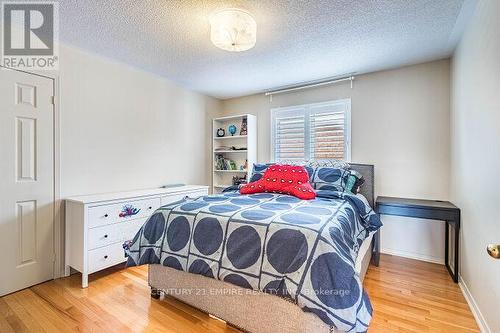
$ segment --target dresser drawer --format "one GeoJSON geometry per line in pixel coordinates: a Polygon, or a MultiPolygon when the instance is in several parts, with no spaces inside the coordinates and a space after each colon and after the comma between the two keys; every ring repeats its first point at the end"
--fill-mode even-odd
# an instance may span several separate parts
{"type": "Polygon", "coordinates": [[[135,235],[148,218],[134,219],[103,226],[93,228],[89,229],[88,238],[88,248],[93,249],[105,246],[114,243],[119,242],[123,242],[127,240],[131,240],[135,235]]]}
{"type": "Polygon", "coordinates": [[[160,198],[128,201],[107,205],[90,207],[88,210],[88,224],[90,228],[106,225],[138,218],[150,216],[160,205],[160,198]]]}
{"type": "Polygon", "coordinates": [[[120,263],[126,261],[126,258],[124,254],[124,250],[121,241],[120,243],[116,243],[103,247],[88,251],[88,264],[89,274],[100,270],[120,263]]]}
{"type": "Polygon", "coordinates": [[[172,195],[164,196],[161,197],[161,205],[163,206],[174,202],[179,201],[186,197],[193,198],[195,198],[209,194],[207,190],[199,190],[201,191],[196,191],[187,193],[177,194],[172,195]]]}

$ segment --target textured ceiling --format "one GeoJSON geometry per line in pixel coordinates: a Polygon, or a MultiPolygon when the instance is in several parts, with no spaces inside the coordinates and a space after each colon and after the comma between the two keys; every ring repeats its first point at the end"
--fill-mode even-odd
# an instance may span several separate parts
{"type": "Polygon", "coordinates": [[[214,97],[225,98],[246,95],[282,86],[355,72],[362,73],[447,57],[451,54],[457,43],[456,23],[464,0],[286,0],[270,1],[263,0],[245,1],[171,0],[60,0],[60,35],[61,41],[129,64],[166,77],[185,87],[214,97]],[[257,44],[253,49],[239,54],[221,50],[212,45],[209,39],[208,15],[214,11],[225,7],[237,7],[245,9],[253,15],[257,23],[257,44]]]}

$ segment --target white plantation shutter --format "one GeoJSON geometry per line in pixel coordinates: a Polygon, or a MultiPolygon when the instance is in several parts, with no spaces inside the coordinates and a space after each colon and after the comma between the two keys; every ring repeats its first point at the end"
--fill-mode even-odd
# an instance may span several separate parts
{"type": "Polygon", "coordinates": [[[304,127],[305,120],[304,116],[298,116],[296,117],[285,117],[276,119],[276,125],[275,158],[279,160],[288,159],[304,159],[305,157],[304,153],[305,149],[305,132],[304,127]]]}
{"type": "Polygon", "coordinates": [[[350,99],[275,109],[271,110],[272,116],[272,144],[273,157],[275,161],[290,160],[318,160],[327,159],[350,160],[350,99]]]}
{"type": "Polygon", "coordinates": [[[301,160],[305,159],[306,140],[306,134],[305,127],[306,119],[303,108],[287,108],[287,110],[283,110],[275,114],[273,118],[273,135],[274,159],[277,160],[294,159],[301,160]]]}
{"type": "Polygon", "coordinates": [[[315,105],[310,107],[309,118],[310,116],[310,159],[320,160],[323,159],[330,159],[347,160],[347,151],[348,151],[346,134],[347,130],[346,128],[347,108],[344,102],[335,104],[315,105]]]}

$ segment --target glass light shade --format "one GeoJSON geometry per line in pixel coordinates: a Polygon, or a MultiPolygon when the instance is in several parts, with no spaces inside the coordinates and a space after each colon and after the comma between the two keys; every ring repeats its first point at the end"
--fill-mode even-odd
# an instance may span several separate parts
{"type": "Polygon", "coordinates": [[[210,38],[213,44],[218,47],[224,50],[236,52],[244,51],[250,49],[256,45],[256,22],[250,14],[240,9],[225,9],[214,13],[210,18],[211,32],[210,38]]]}

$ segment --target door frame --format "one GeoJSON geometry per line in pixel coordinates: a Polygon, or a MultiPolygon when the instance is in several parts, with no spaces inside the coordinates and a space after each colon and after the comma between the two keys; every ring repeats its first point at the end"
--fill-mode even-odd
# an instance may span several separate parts
{"type": "Polygon", "coordinates": [[[53,257],[53,280],[64,276],[64,252],[63,254],[64,244],[63,233],[64,215],[62,201],[60,195],[60,187],[61,183],[60,176],[61,175],[60,152],[61,147],[60,142],[60,107],[61,103],[60,84],[60,77],[59,73],[45,73],[38,71],[27,71],[1,66],[0,70],[11,70],[45,78],[52,80],[53,90],[53,153],[54,179],[53,188],[54,192],[53,211],[53,248],[54,252],[53,257]]]}

